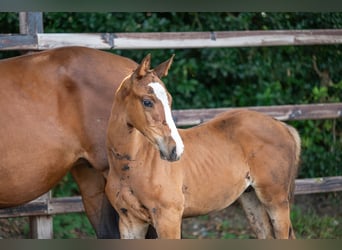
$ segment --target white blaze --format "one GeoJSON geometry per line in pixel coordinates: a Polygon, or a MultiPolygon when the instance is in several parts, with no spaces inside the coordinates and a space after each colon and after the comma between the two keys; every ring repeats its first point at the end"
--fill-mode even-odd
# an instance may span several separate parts
{"type": "Polygon", "coordinates": [[[173,119],[168,99],[167,94],[164,87],[159,83],[157,82],[153,82],[148,85],[153,89],[154,93],[156,96],[161,102],[164,108],[164,110],[166,122],[171,131],[171,136],[175,142],[176,144],[176,151],[178,156],[181,156],[183,152],[184,148],[183,142],[179,134],[173,119]]]}

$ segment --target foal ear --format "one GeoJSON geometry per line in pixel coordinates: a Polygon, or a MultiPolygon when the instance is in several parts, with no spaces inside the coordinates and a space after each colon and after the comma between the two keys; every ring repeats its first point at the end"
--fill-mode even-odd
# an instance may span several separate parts
{"type": "Polygon", "coordinates": [[[173,54],[170,59],[164,62],[157,66],[154,70],[158,77],[161,78],[165,76],[167,76],[169,68],[170,68],[173,61],[173,59],[175,55],[176,54],[173,54]]]}
{"type": "Polygon", "coordinates": [[[142,61],[138,67],[135,71],[136,76],[139,78],[140,78],[146,75],[146,74],[150,68],[151,56],[150,52],[142,61]]]}

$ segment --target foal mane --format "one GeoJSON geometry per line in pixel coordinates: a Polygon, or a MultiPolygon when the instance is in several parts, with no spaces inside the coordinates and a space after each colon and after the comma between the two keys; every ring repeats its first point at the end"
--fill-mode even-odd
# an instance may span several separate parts
{"type": "Polygon", "coordinates": [[[127,79],[131,77],[134,72],[131,73],[124,78],[121,82],[118,88],[116,89],[115,94],[117,94],[121,89],[124,83],[127,79]]]}

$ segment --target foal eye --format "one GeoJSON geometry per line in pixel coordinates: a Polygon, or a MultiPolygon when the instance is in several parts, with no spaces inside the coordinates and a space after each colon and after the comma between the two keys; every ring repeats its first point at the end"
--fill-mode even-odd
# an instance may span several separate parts
{"type": "Polygon", "coordinates": [[[152,101],[147,99],[143,99],[143,101],[142,102],[144,107],[148,107],[149,108],[153,107],[153,102],[152,101]]]}

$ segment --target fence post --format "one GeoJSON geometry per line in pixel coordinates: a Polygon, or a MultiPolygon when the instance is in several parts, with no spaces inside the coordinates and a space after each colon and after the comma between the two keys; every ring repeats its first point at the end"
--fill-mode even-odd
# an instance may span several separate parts
{"type": "Polygon", "coordinates": [[[39,33],[43,33],[43,19],[42,12],[20,12],[19,14],[20,30],[20,34],[28,34],[33,35],[39,33]]]}
{"type": "MultiPolygon", "coordinates": [[[[30,229],[31,237],[35,239],[53,239],[53,219],[51,215],[42,215],[40,216],[29,216],[30,224],[30,229]]],[[[19,22],[20,34],[33,35],[39,33],[43,33],[43,19],[42,12],[19,12],[19,22]]],[[[50,201],[51,196],[51,192],[48,192],[37,199],[42,199],[48,205],[50,201]]]]}
{"type": "MultiPolygon", "coordinates": [[[[43,33],[43,13],[41,12],[19,12],[19,28],[20,34],[29,35],[35,35],[38,33],[43,33]]],[[[22,54],[29,54],[35,51],[26,50],[28,51],[21,51],[22,54]]],[[[37,44],[37,36],[35,36],[35,40],[37,44]]]]}
{"type": "Polygon", "coordinates": [[[52,216],[48,215],[46,216],[33,216],[29,217],[30,219],[30,228],[31,238],[36,239],[53,239],[53,221],[52,216]]]}
{"type": "MultiPolygon", "coordinates": [[[[51,215],[45,214],[47,215],[31,216],[29,217],[30,225],[30,230],[31,238],[38,239],[52,239],[53,237],[53,219],[52,215],[51,215]]],[[[46,213],[48,213],[49,209],[49,205],[51,198],[51,190],[43,195],[36,199],[36,201],[46,205],[47,209],[46,213]]]]}

